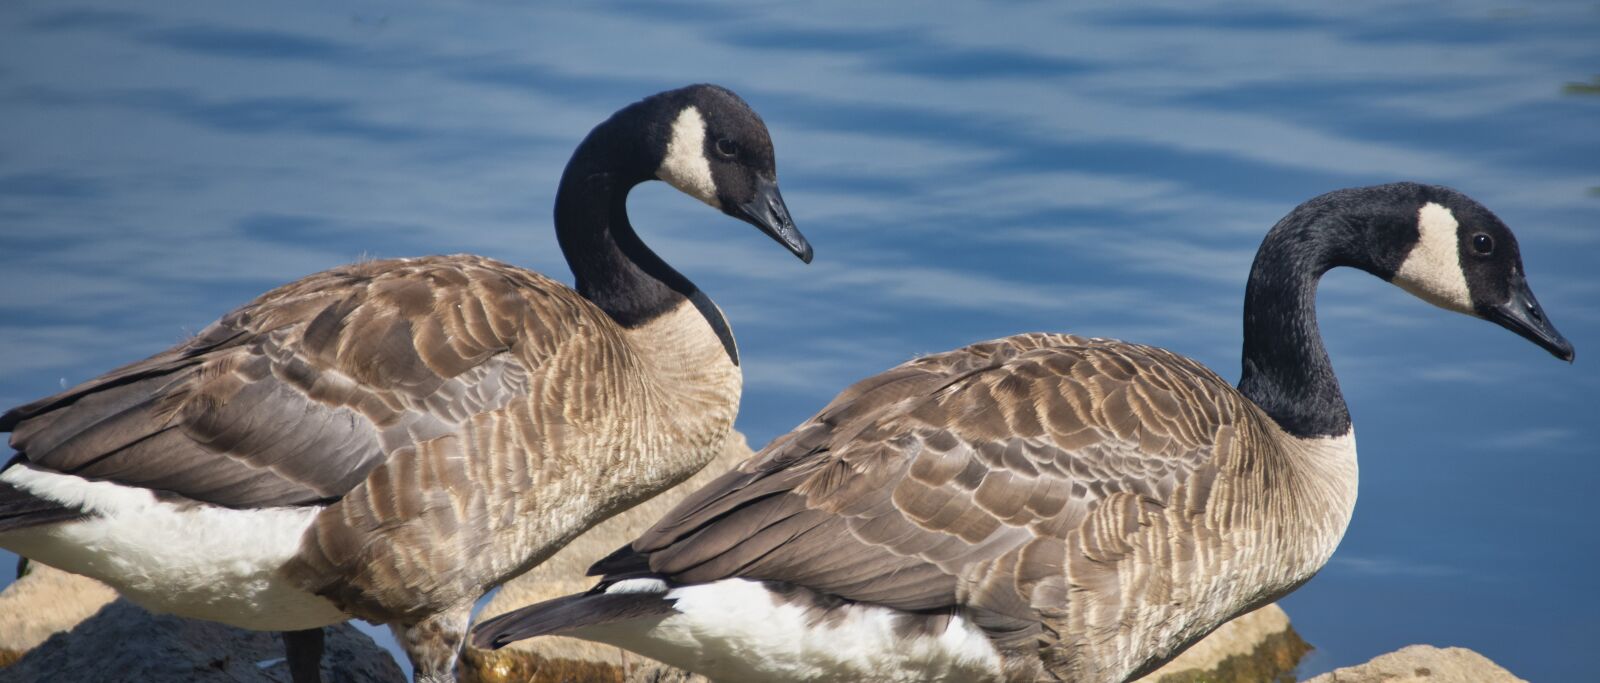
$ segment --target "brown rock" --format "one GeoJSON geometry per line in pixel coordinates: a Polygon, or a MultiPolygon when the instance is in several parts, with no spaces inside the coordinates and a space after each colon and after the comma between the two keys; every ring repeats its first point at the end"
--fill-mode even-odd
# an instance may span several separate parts
{"type": "Polygon", "coordinates": [[[1427,645],[1411,645],[1394,652],[1379,656],[1364,664],[1343,668],[1308,679],[1307,683],[1527,683],[1482,655],[1464,648],[1439,648],[1427,645]]]}
{"type": "Polygon", "coordinates": [[[0,668],[13,663],[55,633],[70,630],[118,597],[113,589],[95,580],[37,563],[29,563],[30,570],[0,593],[0,668]]]}
{"type": "MultiPolygon", "coordinates": [[[[743,435],[734,431],[720,455],[686,482],[594,527],[539,566],[503,586],[478,617],[479,621],[537,602],[585,590],[593,585],[594,579],[584,575],[590,565],[635,538],[685,496],[753,455],[743,435]]],[[[544,637],[518,642],[495,652],[467,647],[459,670],[464,680],[488,683],[702,683],[707,680],[616,647],[562,637],[544,637]]]]}
{"type": "Polygon", "coordinates": [[[1293,629],[1285,612],[1276,603],[1240,616],[1225,624],[1156,671],[1140,679],[1137,683],[1196,683],[1216,681],[1249,681],[1293,683],[1293,670],[1310,647],[1293,629]]]}

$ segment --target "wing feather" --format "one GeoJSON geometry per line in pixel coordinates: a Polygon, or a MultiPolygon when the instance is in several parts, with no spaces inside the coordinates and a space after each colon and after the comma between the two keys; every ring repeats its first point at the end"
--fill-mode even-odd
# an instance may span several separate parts
{"type": "Polygon", "coordinates": [[[1180,481],[1205,478],[1217,439],[1239,415],[1238,408],[1213,399],[1227,396],[1223,380],[1197,364],[1162,350],[1107,340],[1040,334],[1006,338],[912,361],[849,387],[815,417],[688,498],[630,546],[634,555],[620,552],[595,568],[634,567],[642,557],[652,571],[677,582],[698,583],[736,577],[796,584],[826,594],[916,611],[966,608],[997,637],[1010,638],[1037,626],[1039,610],[1066,604],[1074,586],[1115,580],[1096,573],[1093,560],[1128,551],[1127,542],[1148,506],[1200,505],[1201,500],[1168,501],[1180,481]]]}
{"type": "Polygon", "coordinates": [[[31,466],[137,486],[228,507],[259,507],[324,503],[347,494],[394,453],[456,434],[473,415],[499,408],[527,394],[529,365],[537,362],[536,348],[559,340],[528,340],[530,328],[560,337],[577,318],[555,303],[555,321],[538,321],[538,305],[577,294],[540,276],[481,257],[453,256],[362,263],[313,275],[275,290],[223,317],[195,337],[164,352],[0,416],[0,429],[12,431],[11,444],[31,466]]]}

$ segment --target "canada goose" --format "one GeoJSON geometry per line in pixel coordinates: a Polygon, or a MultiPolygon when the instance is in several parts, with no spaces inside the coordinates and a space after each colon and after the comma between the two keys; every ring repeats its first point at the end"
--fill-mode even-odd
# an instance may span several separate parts
{"type": "Polygon", "coordinates": [[[45,563],[104,581],[146,608],[261,630],[285,630],[295,680],[316,680],[322,627],[353,617],[390,625],[422,682],[449,679],[474,601],[492,587],[535,565],[591,525],[686,478],[717,454],[737,412],[742,376],[728,324],[710,299],[643,245],[629,222],[624,201],[632,187],[655,178],[762,230],[808,263],[813,250],[794,226],[777,187],[772,144],[762,120],[734,92],[700,84],[651,96],[620,110],[583,139],[562,175],[554,211],[560,247],[576,278],[576,291],[536,273],[470,254],[364,262],[320,273],[270,291],[171,349],[5,414],[0,421],[17,453],[0,474],[0,546],[45,563]]]}
{"type": "Polygon", "coordinates": [[[719,680],[862,681],[1124,681],[1152,670],[1229,619],[1292,591],[1324,566],[1344,532],[1356,499],[1357,464],[1350,418],[1316,328],[1314,298],[1319,276],[1337,265],[1365,269],[1436,305],[1494,321],[1570,362],[1574,351],[1542,313],[1524,279],[1517,243],[1505,224],[1478,203],[1448,188],[1405,183],[1333,192],[1299,206],[1268,233],[1254,262],[1245,298],[1243,372],[1237,391],[1199,363],[1156,347],[1059,334],[1024,334],[915,360],[850,386],[817,415],[683,502],[645,534],[592,567],[601,582],[590,592],[541,603],[480,624],[472,642],[483,648],[546,633],[609,642],[719,680]]]}

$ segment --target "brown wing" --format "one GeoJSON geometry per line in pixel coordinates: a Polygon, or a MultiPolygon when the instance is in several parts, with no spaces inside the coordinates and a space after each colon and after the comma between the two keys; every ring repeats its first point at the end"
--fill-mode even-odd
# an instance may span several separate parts
{"type": "Polygon", "coordinates": [[[313,275],[277,289],[228,314],[185,343],[51,397],[11,410],[0,418],[0,429],[12,431],[11,443],[25,461],[39,467],[153,489],[228,507],[262,507],[318,503],[342,497],[394,452],[454,431],[461,421],[526,394],[527,372],[538,361],[539,345],[557,345],[580,328],[585,302],[568,288],[533,273],[476,256],[451,256],[361,263],[313,275]]]}
{"type": "Polygon", "coordinates": [[[1023,335],[913,361],[854,385],[808,422],[774,442],[746,463],[691,496],[631,546],[636,555],[609,560],[618,569],[646,560],[651,571],[688,584],[734,577],[788,582],[840,597],[922,612],[967,606],[979,624],[994,631],[1020,630],[1037,621],[1035,606],[1065,604],[1069,531],[1084,534],[1074,545],[1092,553],[1098,531],[1115,536],[1126,518],[1100,504],[1113,498],[1164,504],[1177,484],[1207,463],[1218,430],[1235,420],[1228,384],[1195,362],[1152,347],[1060,335],[1023,335]]]}

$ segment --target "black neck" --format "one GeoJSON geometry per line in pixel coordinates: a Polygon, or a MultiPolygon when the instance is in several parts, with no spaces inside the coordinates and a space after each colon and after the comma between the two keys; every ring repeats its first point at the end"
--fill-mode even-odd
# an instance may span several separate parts
{"type": "Polygon", "coordinates": [[[652,177],[646,172],[628,168],[626,164],[607,165],[606,158],[631,150],[615,149],[615,137],[606,135],[602,125],[582,143],[563,174],[556,199],[554,216],[558,243],[575,277],[575,289],[623,327],[632,328],[648,323],[688,301],[693,303],[718,335],[733,362],[738,364],[737,351],[725,320],[707,296],[685,277],[670,267],[641,241],[628,219],[625,200],[632,188],[652,177]]]}
{"type": "Polygon", "coordinates": [[[1266,237],[1254,261],[1245,296],[1243,357],[1239,391],[1260,407],[1287,432],[1301,438],[1345,435],[1351,427],[1350,415],[1318,330],[1315,311],[1317,285],[1322,275],[1335,266],[1353,266],[1390,280],[1398,266],[1395,253],[1405,253],[1399,243],[1415,237],[1406,235],[1402,218],[1405,203],[1393,197],[1399,185],[1335,192],[1302,205],[1276,225],[1266,237]]]}

